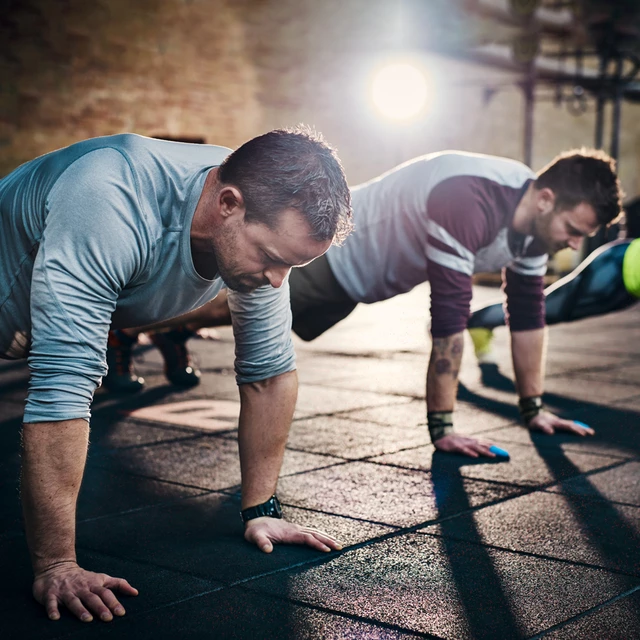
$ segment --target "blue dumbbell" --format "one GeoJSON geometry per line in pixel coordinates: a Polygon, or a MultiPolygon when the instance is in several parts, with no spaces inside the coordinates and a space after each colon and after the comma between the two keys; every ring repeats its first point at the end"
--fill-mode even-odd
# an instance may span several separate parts
{"type": "Polygon", "coordinates": [[[490,452],[495,454],[498,457],[506,458],[510,458],[510,454],[505,450],[501,448],[494,445],[492,445],[489,450],[490,452]]]}

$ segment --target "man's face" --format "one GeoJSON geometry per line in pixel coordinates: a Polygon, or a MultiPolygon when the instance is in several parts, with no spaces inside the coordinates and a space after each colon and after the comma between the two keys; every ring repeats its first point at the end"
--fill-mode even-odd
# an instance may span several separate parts
{"type": "Polygon", "coordinates": [[[547,213],[541,213],[535,220],[533,235],[542,243],[548,253],[552,255],[562,249],[569,247],[575,250],[579,248],[583,238],[592,234],[597,230],[599,226],[595,212],[592,206],[584,202],[571,209],[557,210],[553,209],[547,213]]]}
{"type": "Polygon", "coordinates": [[[276,228],[272,229],[263,224],[255,222],[246,222],[244,218],[229,220],[214,240],[214,249],[219,273],[229,288],[241,292],[249,292],[268,284],[276,288],[281,286],[292,267],[304,265],[326,252],[331,244],[331,240],[320,242],[311,237],[309,224],[296,209],[287,209],[280,214],[276,228]]]}

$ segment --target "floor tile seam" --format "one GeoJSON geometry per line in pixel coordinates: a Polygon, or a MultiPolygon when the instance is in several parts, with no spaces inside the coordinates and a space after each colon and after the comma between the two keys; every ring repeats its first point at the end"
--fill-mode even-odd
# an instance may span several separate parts
{"type": "MultiPolygon", "coordinates": [[[[396,398],[408,398],[412,400],[419,400],[424,399],[424,394],[419,395],[413,394],[388,391],[378,391],[365,388],[350,387],[346,388],[342,386],[336,385],[318,383],[314,383],[312,386],[320,387],[325,389],[338,390],[356,393],[370,393],[393,397],[396,398]]],[[[385,406],[383,405],[375,405],[378,406],[385,406]]],[[[365,408],[371,408],[370,406],[365,408]]]]}
{"type": "Polygon", "coordinates": [[[640,590],[640,584],[632,588],[580,613],[550,627],[535,635],[527,639],[530,640],[539,640],[552,632],[560,629],[568,625],[573,622],[585,617],[604,608],[613,604],[619,600],[627,597],[640,590]]]}
{"type": "MultiPolygon", "coordinates": [[[[570,496],[591,501],[595,503],[601,503],[610,504],[610,505],[640,509],[640,504],[636,504],[609,499],[602,497],[593,496],[588,494],[573,493],[569,492],[570,496]]],[[[560,495],[565,496],[568,494],[558,491],[551,491],[547,489],[543,489],[542,492],[553,495],[560,495]]]]}
{"type": "MultiPolygon", "coordinates": [[[[309,420],[326,417],[341,417],[337,414],[344,413],[344,411],[335,411],[315,413],[304,414],[294,418],[291,422],[297,422],[305,420],[309,420]]],[[[393,403],[389,404],[379,404],[360,406],[354,408],[353,411],[362,411],[372,409],[396,406],[402,406],[402,403],[393,403]]]]}
{"type": "Polygon", "coordinates": [[[345,460],[340,458],[339,462],[322,466],[316,467],[287,474],[281,474],[278,478],[289,478],[303,475],[336,467],[344,466],[350,464],[353,460],[345,460]]]}
{"type": "Polygon", "coordinates": [[[202,489],[200,493],[175,498],[170,500],[143,505],[122,511],[92,517],[84,519],[78,519],[76,524],[81,524],[110,519],[128,515],[159,507],[160,506],[171,506],[185,501],[186,500],[200,498],[204,496],[215,494],[220,492],[213,490],[206,490],[202,489]]]}
{"type": "MultiPolygon", "coordinates": [[[[205,487],[166,479],[140,473],[132,472],[127,469],[116,469],[119,476],[125,475],[134,478],[139,478],[153,481],[168,485],[190,489],[194,489],[203,492],[220,492],[224,489],[238,485],[229,485],[228,487],[212,489],[209,487],[205,487]]],[[[98,460],[94,467],[114,473],[114,468],[110,466],[100,465],[100,458],[98,460]]]]}
{"type": "Polygon", "coordinates": [[[119,452],[151,448],[162,445],[179,443],[182,442],[188,442],[201,439],[207,434],[193,434],[191,435],[186,435],[183,437],[175,437],[170,439],[132,445],[127,445],[122,447],[110,448],[104,448],[104,451],[99,452],[91,451],[91,442],[90,445],[87,460],[117,455],[119,452]]]}
{"type": "Polygon", "coordinates": [[[430,640],[444,640],[442,637],[393,624],[381,621],[374,618],[370,618],[327,607],[295,598],[281,595],[265,591],[249,589],[241,585],[236,588],[250,594],[260,593],[264,597],[276,600],[280,602],[291,603],[301,607],[314,610],[319,612],[337,616],[351,621],[360,622],[373,626],[408,634],[430,640]]]}
{"type": "MultiPolygon", "coordinates": [[[[201,428],[195,427],[191,427],[184,425],[146,418],[139,417],[135,417],[125,414],[121,414],[121,420],[131,420],[137,425],[146,427],[161,428],[167,430],[174,430],[181,431],[187,434],[192,434],[196,436],[200,436],[217,435],[237,431],[237,424],[235,427],[218,431],[211,431],[201,428]]],[[[154,405],[158,406],[162,405],[154,405]]]]}
{"type": "Polygon", "coordinates": [[[321,515],[326,515],[339,518],[346,519],[356,522],[380,526],[398,531],[402,529],[402,527],[398,525],[393,525],[388,523],[355,516],[347,516],[338,513],[316,509],[309,507],[297,505],[291,503],[283,502],[282,506],[286,508],[290,508],[302,510],[311,513],[321,515]]]}
{"type": "MultiPolygon", "coordinates": [[[[191,571],[187,571],[173,566],[169,566],[141,558],[118,554],[108,553],[103,550],[84,545],[79,545],[76,550],[95,554],[105,558],[127,563],[132,563],[143,566],[166,571],[206,583],[210,586],[214,587],[213,591],[218,591],[226,589],[228,585],[224,581],[213,578],[204,577],[191,571]]],[[[159,608],[166,605],[159,605],[159,608]]],[[[211,591],[207,588],[207,593],[211,591]]]]}
{"type": "MultiPolygon", "coordinates": [[[[545,487],[556,485],[558,481],[554,481],[549,483],[544,483],[540,485],[524,484],[518,484],[514,482],[510,482],[491,479],[479,478],[471,476],[466,476],[460,475],[460,479],[473,482],[484,483],[501,487],[524,490],[530,490],[525,493],[541,490],[545,487]]],[[[432,473],[432,469],[421,469],[413,467],[408,467],[393,463],[382,462],[378,462],[372,459],[362,459],[357,461],[378,465],[379,466],[396,468],[401,470],[424,473],[432,473]]],[[[571,478],[578,477],[573,475],[571,478]]]]}
{"type": "Polygon", "coordinates": [[[562,377],[570,374],[570,375],[582,373],[605,373],[609,371],[615,371],[615,370],[628,365],[637,365],[637,362],[635,358],[625,358],[622,362],[608,365],[599,365],[573,368],[560,372],[546,375],[547,378],[553,378],[562,377]]]}
{"type": "Polygon", "coordinates": [[[461,543],[520,556],[529,557],[541,560],[559,563],[565,565],[581,567],[600,571],[636,580],[640,580],[640,574],[627,572],[616,568],[577,560],[572,560],[544,554],[505,547],[489,543],[471,540],[453,535],[422,531],[417,531],[416,534],[442,539],[446,539],[461,543]]]}

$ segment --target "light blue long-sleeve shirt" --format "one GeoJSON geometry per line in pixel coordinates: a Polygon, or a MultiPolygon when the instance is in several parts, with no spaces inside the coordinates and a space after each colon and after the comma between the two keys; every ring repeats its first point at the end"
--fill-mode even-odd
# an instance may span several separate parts
{"type": "MultiPolygon", "coordinates": [[[[34,422],[89,418],[92,396],[106,370],[105,350],[109,327],[141,326],[181,315],[211,300],[225,284],[219,277],[209,281],[195,272],[190,251],[190,225],[209,170],[219,165],[231,150],[223,147],[163,141],[127,134],[85,140],[26,163],[0,181],[0,354],[8,355],[23,336],[30,341],[29,362],[31,377],[24,422],[34,422]]],[[[238,385],[265,379],[296,369],[290,331],[291,321],[288,282],[279,289],[265,286],[248,295],[229,291],[236,347],[236,376],[238,385]]]]}

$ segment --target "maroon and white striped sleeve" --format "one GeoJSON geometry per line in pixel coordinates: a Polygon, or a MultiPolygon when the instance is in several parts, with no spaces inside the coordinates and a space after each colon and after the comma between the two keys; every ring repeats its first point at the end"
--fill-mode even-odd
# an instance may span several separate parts
{"type": "Polygon", "coordinates": [[[492,207],[483,205],[479,192],[482,188],[482,179],[468,176],[458,176],[446,180],[435,186],[429,196],[427,205],[428,219],[428,245],[427,249],[428,275],[431,291],[431,332],[434,337],[445,337],[461,332],[465,329],[470,312],[470,304],[472,296],[472,276],[474,271],[475,255],[479,248],[488,244],[499,226],[492,207]]]}

